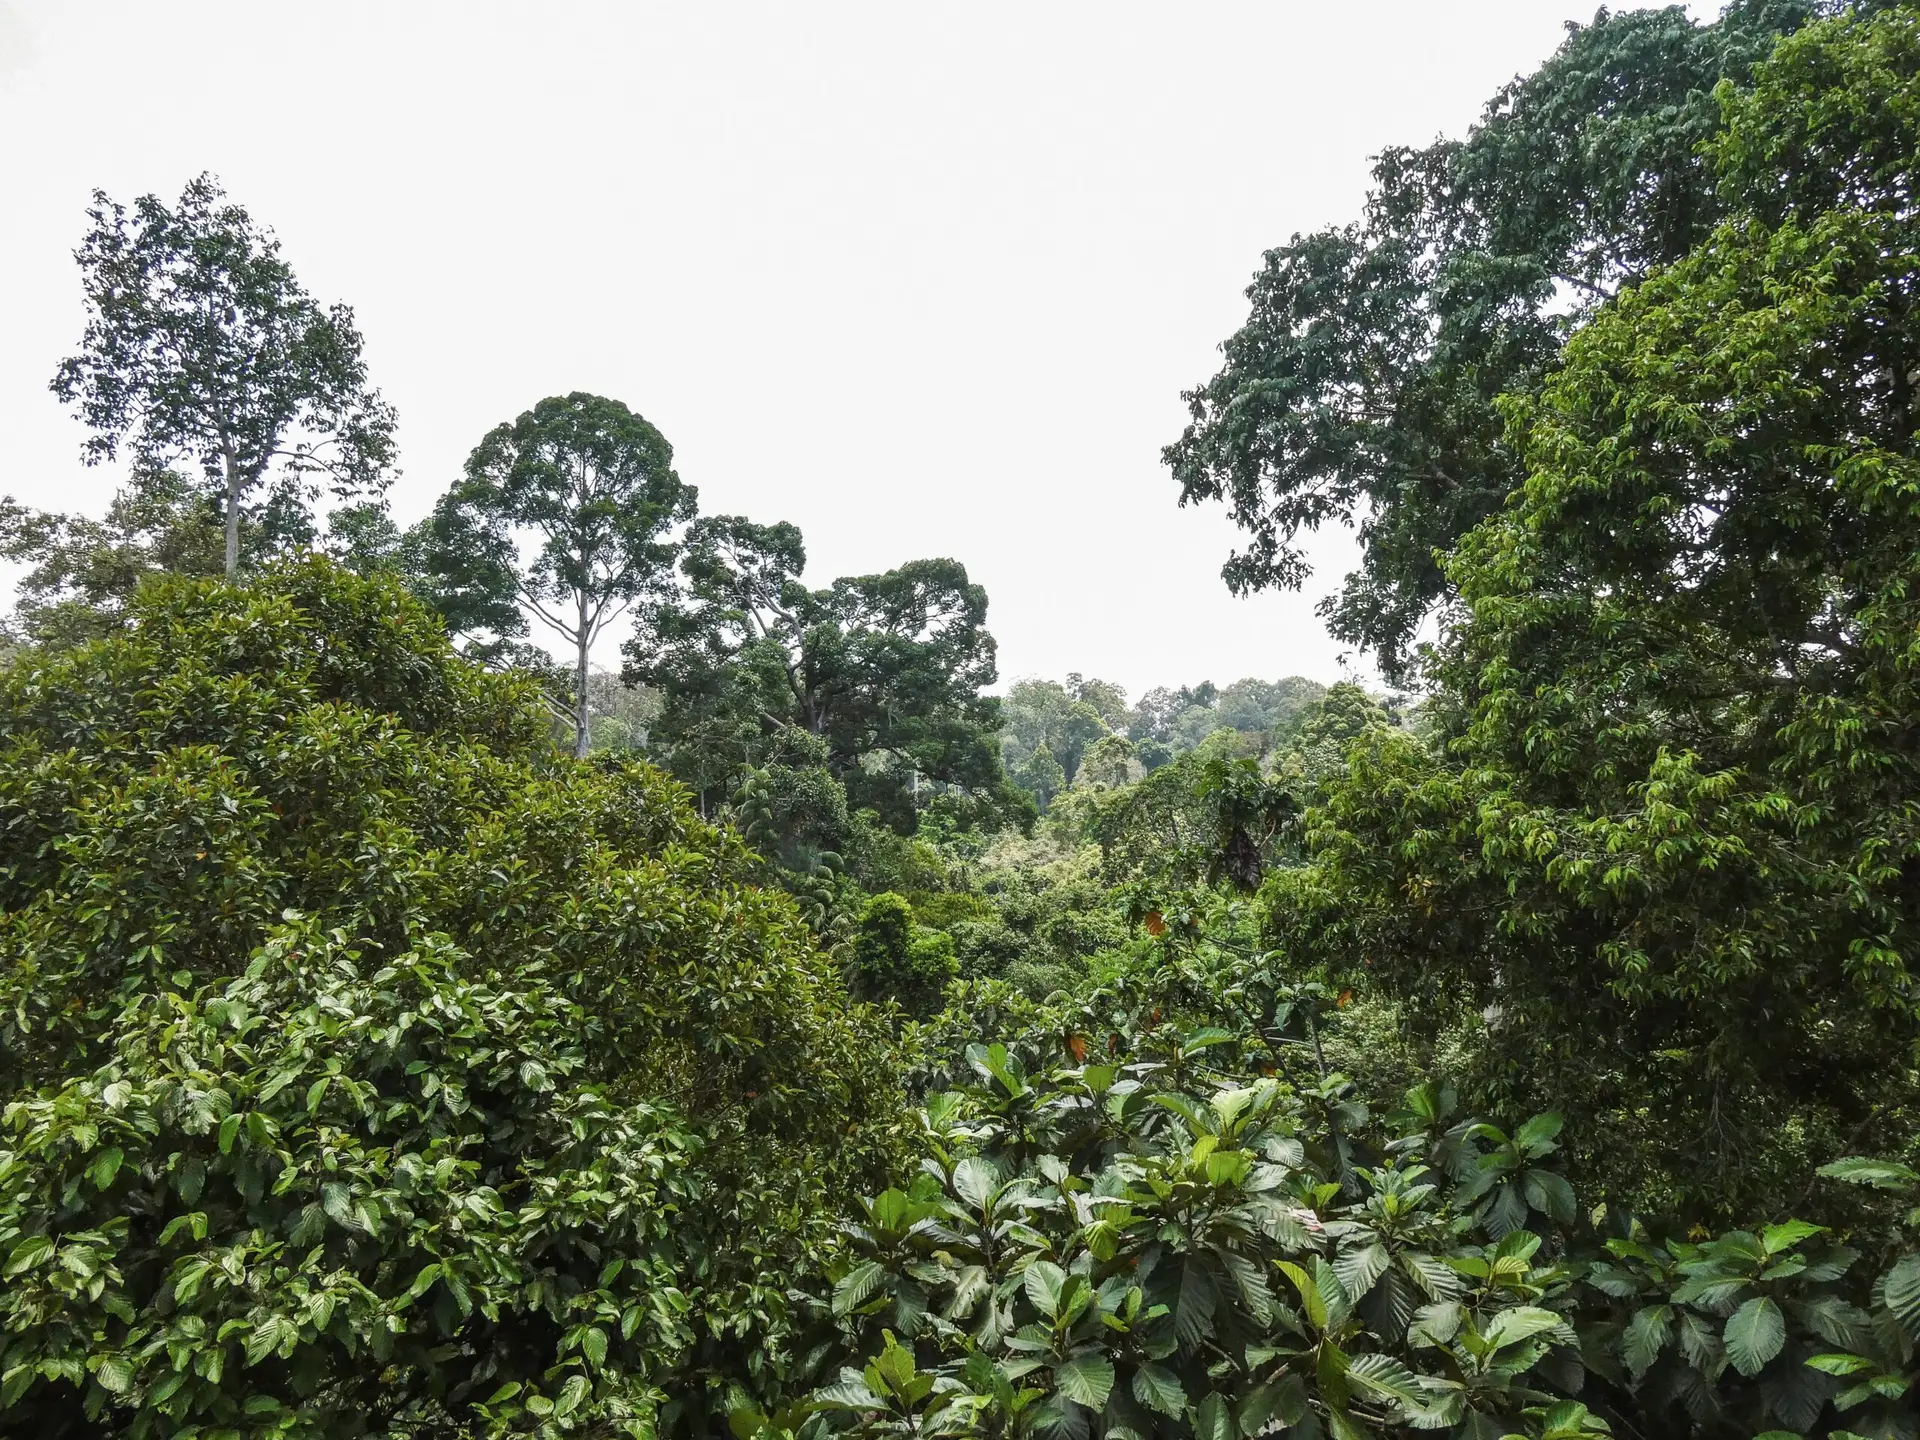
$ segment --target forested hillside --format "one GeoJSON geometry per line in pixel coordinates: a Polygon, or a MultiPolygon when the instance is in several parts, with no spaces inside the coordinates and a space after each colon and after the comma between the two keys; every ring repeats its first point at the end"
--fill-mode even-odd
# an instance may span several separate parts
{"type": "Polygon", "coordinates": [[[778,1440],[964,1435],[1043,1440],[1684,1437],[1920,1439],[1920,5],[1738,0],[1710,23],[1673,8],[1598,15],[1455,140],[1384,152],[1357,218],[1271,249],[1166,461],[1169,504],[1223,502],[1247,538],[1223,573],[1236,590],[1303,582],[1302,532],[1352,522],[1364,553],[1325,616],[1386,678],[1173,676],[1141,696],[1089,675],[1001,677],[985,591],[960,557],[905,555],[881,573],[821,578],[784,518],[710,513],[663,432],[622,399],[573,391],[501,418],[421,519],[390,511],[401,419],[375,386],[352,309],[311,296],[270,229],[204,174],[175,199],[96,197],[76,253],[88,322],[51,386],[127,482],[102,517],[0,509],[0,548],[20,571],[0,675],[0,1436],[228,1440],[547,1436],[778,1440]]]}

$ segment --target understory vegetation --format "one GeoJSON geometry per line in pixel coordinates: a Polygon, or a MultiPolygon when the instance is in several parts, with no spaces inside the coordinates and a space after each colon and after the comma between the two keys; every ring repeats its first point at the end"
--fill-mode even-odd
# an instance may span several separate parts
{"type": "Polygon", "coordinates": [[[190,1440],[512,1437],[1358,1440],[1368,1436],[1920,1439],[1920,174],[1920,7],[1740,0],[1709,24],[1673,8],[1598,15],[1459,140],[1381,155],[1363,219],[1276,247],[1167,461],[1185,503],[1225,502],[1247,536],[1229,585],[1298,585],[1302,527],[1356,522],[1365,554],[1327,614],[1397,688],[1294,676],[1125,690],[1084,674],[1001,682],[984,589],[951,557],[815,584],[793,524],[705,512],[661,431],[617,399],[557,394],[489,432],[428,516],[404,527],[386,509],[398,421],[367,375],[351,310],[307,295],[271,234],[203,175],[177,201],[96,199],[79,259],[89,324],[52,386],[129,480],[103,519],[4,505],[0,544],[23,569],[0,673],[0,1435],[190,1440]]]}

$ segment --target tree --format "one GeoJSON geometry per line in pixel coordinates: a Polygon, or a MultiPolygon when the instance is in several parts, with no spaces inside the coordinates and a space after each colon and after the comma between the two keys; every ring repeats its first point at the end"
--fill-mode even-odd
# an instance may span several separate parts
{"type": "Polygon", "coordinates": [[[900,894],[885,892],[871,897],[862,909],[851,945],[848,972],[852,993],[875,1002],[893,1000],[909,1015],[924,1018],[939,1009],[943,988],[958,973],[953,940],[943,933],[917,927],[910,903],[900,894]]]}
{"type": "Polygon", "coordinates": [[[124,441],[140,470],[157,473],[178,463],[197,464],[222,500],[225,531],[224,568],[229,579],[239,573],[243,502],[265,484],[280,504],[302,509],[318,476],[342,494],[378,491],[393,461],[394,412],[368,384],[360,336],[348,306],[322,307],[300,287],[274,239],[205,174],[190,182],[173,209],[151,194],[136,200],[132,214],[98,190],[88,214],[93,226],[77,252],[89,316],[80,353],[62,363],[50,387],[95,431],[82,450],[89,465],[113,459],[124,441]]]}
{"type": "Polygon", "coordinates": [[[1609,295],[1688,253],[1724,211],[1701,146],[1722,124],[1713,88],[1722,78],[1741,84],[1778,36],[1837,6],[1811,0],[1740,0],[1713,25],[1695,25],[1681,7],[1600,13],[1537,72],[1502,89],[1466,140],[1381,154],[1363,222],[1301,236],[1270,251],[1247,293],[1253,307],[1245,325],[1224,343],[1221,372],[1187,396],[1192,423],[1164,453],[1185,503],[1222,500],[1250,541],[1222,570],[1235,591],[1300,584],[1307,570],[1296,537],[1328,523],[1359,523],[1363,564],[1323,609],[1336,636],[1373,648],[1390,679],[1402,672],[1420,619],[1449,593],[1440,555],[1505,501],[1522,479],[1521,458],[1504,437],[1497,396],[1535,390],[1554,367],[1568,330],[1609,295]]]}
{"type": "Polygon", "coordinates": [[[577,392],[547,399],[486,435],[467,460],[464,478],[438,503],[428,531],[426,564],[433,578],[433,597],[456,632],[489,631],[501,640],[526,633],[528,611],[565,640],[572,652],[575,755],[585,756],[591,744],[588,659],[593,645],[629,608],[669,583],[676,550],[668,532],[694,516],[698,493],[672,470],[672,448],[656,428],[618,401],[577,392]],[[531,558],[522,560],[522,542],[532,544],[531,558]]]}
{"type": "Polygon", "coordinates": [[[1689,256],[1614,297],[1569,343],[1562,368],[1539,395],[1509,402],[1511,443],[1528,470],[1516,502],[1467,536],[1449,566],[1461,603],[1443,637],[1434,703],[1438,750],[1382,728],[1366,732],[1305,829],[1317,860],[1270,895],[1277,944],[1351,966],[1437,1021],[1455,1004],[1491,1020],[1473,1029],[1477,1093],[1563,1108],[1586,1136],[1579,1160],[1628,1204],[1683,1203],[1695,1216],[1732,1216],[1793,1198],[1823,1161],[1904,1138],[1920,1088],[1911,1060],[1920,1022],[1911,958],[1920,948],[1920,733],[1911,636],[1920,625],[1920,451],[1915,442],[1913,295],[1920,289],[1920,236],[1911,205],[1920,140],[1920,16],[1903,6],[1867,20],[1816,23],[1783,42],[1745,95],[1724,87],[1727,128],[1710,153],[1725,218],[1689,256]]]}
{"type": "Polygon", "coordinates": [[[127,625],[91,646],[22,652],[0,682],[0,947],[10,958],[0,992],[0,1432],[73,1440],[109,1433],[371,1436],[703,1430],[731,1395],[767,1393],[795,1341],[789,1279],[817,1267],[844,1188],[885,1172],[898,1103],[881,1019],[855,1004],[786,897],[763,888],[739,838],[694,816],[676,785],[636,762],[555,765],[532,681],[486,673],[455,656],[434,616],[390,578],[364,580],[311,557],[266,569],[247,587],[163,577],[140,587],[127,625]]]}
{"type": "MultiPolygon", "coordinates": [[[[110,633],[125,623],[130,603],[141,581],[155,575],[212,576],[224,573],[222,509],[217,498],[176,471],[138,472],[115,495],[102,518],[37,511],[0,498],[0,557],[30,567],[18,582],[13,623],[22,637],[40,645],[69,645],[110,633]]],[[[388,573],[413,579],[417,569],[415,537],[394,526],[383,500],[370,500],[337,508],[328,516],[327,535],[318,538],[302,505],[285,503],[284,492],[241,507],[240,543],[243,562],[250,567],[315,546],[358,573],[388,573]]]]}
{"type": "Polygon", "coordinates": [[[1124,689],[1110,682],[1087,678],[1076,672],[1068,675],[1065,683],[1029,677],[1015,682],[1001,703],[1003,760],[1010,775],[1031,777],[1017,782],[1044,807],[1052,794],[1073,780],[1087,750],[1118,727],[1125,726],[1129,714],[1124,689]],[[1049,777],[1056,766],[1061,775],[1057,783],[1049,777]],[[1041,760],[1038,752],[1044,748],[1051,759],[1041,760]]]}
{"type": "Polygon", "coordinates": [[[0,503],[0,556],[31,567],[18,583],[14,621],[25,639],[42,644],[73,644],[116,628],[140,580],[150,574],[214,575],[222,572],[222,520],[212,496],[171,471],[143,475],[117,493],[102,520],[30,510],[7,500],[0,503]]]}
{"type": "Polygon", "coordinates": [[[921,808],[939,792],[955,796],[994,816],[1022,809],[1007,787],[992,737],[998,724],[997,703],[980,692],[995,679],[994,641],[985,628],[987,597],[956,560],[918,560],[880,574],[838,579],[825,589],[809,590],[799,578],[805,560],[801,533],[790,524],[759,525],[737,516],[700,519],[688,531],[682,592],[654,606],[626,649],[628,678],[658,689],[663,701],[657,742],[671,769],[704,789],[754,762],[779,731],[796,727],[826,741],[826,762],[856,809],[870,808],[901,834],[911,834],[921,808]]]}

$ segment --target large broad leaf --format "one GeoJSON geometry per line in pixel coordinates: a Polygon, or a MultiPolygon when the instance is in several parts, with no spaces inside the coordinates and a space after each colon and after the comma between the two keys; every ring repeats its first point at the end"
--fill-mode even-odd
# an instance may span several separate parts
{"type": "Polygon", "coordinates": [[[1762,1242],[1769,1256],[1792,1247],[1802,1240],[1824,1232],[1823,1228],[1803,1221],[1790,1220],[1783,1223],[1769,1226],[1762,1232],[1762,1242]]]}
{"type": "Polygon", "coordinates": [[[1186,1407],[1186,1396],[1178,1377],[1164,1366],[1152,1362],[1141,1365],[1134,1373],[1131,1389],[1135,1397],[1143,1405],[1164,1415],[1177,1418],[1184,1414],[1186,1407]]]}
{"type": "Polygon", "coordinates": [[[1210,1251],[1223,1270],[1233,1281],[1242,1303],[1257,1326],[1264,1330],[1271,1322],[1273,1310],[1272,1296],[1266,1287],[1264,1274],[1258,1263],[1250,1257],[1222,1246],[1212,1246],[1210,1251]]]}
{"type": "Polygon", "coordinates": [[[1236,1419],[1240,1434],[1250,1440],[1275,1426],[1289,1427],[1298,1423],[1306,1414],[1308,1401],[1304,1383],[1298,1375],[1287,1375],[1281,1379],[1256,1385],[1243,1396],[1238,1407],[1236,1419]]]}
{"type": "Polygon", "coordinates": [[[1425,1400],[1425,1393],[1415,1373],[1398,1359],[1382,1353],[1369,1353],[1352,1357],[1346,1373],[1349,1381],[1374,1395],[1410,1407],[1417,1407],[1425,1400]]]}
{"type": "Polygon", "coordinates": [[[1197,1258],[1189,1256],[1184,1264],[1182,1281],[1174,1309],[1174,1323],[1176,1335],[1184,1348],[1191,1350],[1213,1333],[1213,1319],[1218,1303],[1216,1287],[1206,1268],[1197,1258]]]}
{"type": "Polygon", "coordinates": [[[1059,1391],[1069,1399],[1090,1409],[1097,1410],[1104,1406],[1114,1384],[1115,1374],[1112,1362],[1103,1355],[1093,1352],[1086,1352],[1075,1356],[1054,1368],[1054,1380],[1059,1391]]]}
{"type": "Polygon", "coordinates": [[[1426,1293],[1430,1300],[1443,1301],[1456,1298],[1465,1287],[1461,1276],[1433,1256],[1422,1252],[1402,1252],[1398,1258],[1402,1268],[1426,1293]]]}
{"type": "Polygon", "coordinates": [[[1038,1260],[1030,1264],[1025,1272],[1024,1287],[1028,1298],[1037,1310],[1051,1322],[1058,1314],[1062,1292],[1066,1282],[1066,1274],[1059,1266],[1045,1260],[1038,1260]]]}
{"type": "Polygon", "coordinates": [[[999,1173],[990,1161],[978,1157],[967,1157],[954,1166],[953,1188],[962,1199],[976,1209],[985,1209],[999,1185],[999,1173]]]}
{"type": "Polygon", "coordinates": [[[1911,1186],[1920,1186],[1920,1172],[1901,1163],[1862,1157],[1848,1157],[1821,1167],[1818,1173],[1824,1177],[1886,1189],[1903,1190],[1911,1186]]]}
{"type": "Polygon", "coordinates": [[[1888,1310],[1894,1315],[1909,1338],[1920,1339],[1920,1254],[1911,1254],[1899,1261],[1887,1274],[1882,1284],[1883,1299],[1888,1310]]]}
{"type": "Polygon", "coordinates": [[[1490,1346],[1496,1349],[1525,1340],[1560,1327],[1564,1322],[1563,1317],[1556,1313],[1539,1307],[1521,1306],[1499,1312],[1483,1333],[1483,1337],[1490,1346]]]}
{"type": "Polygon", "coordinates": [[[1654,1364],[1672,1336],[1673,1310],[1668,1305],[1650,1305],[1639,1310],[1628,1324],[1623,1337],[1622,1354],[1628,1368],[1637,1379],[1654,1364]]]}
{"type": "Polygon", "coordinates": [[[1328,1327],[1327,1309],[1313,1278],[1304,1268],[1290,1261],[1279,1261],[1276,1266],[1290,1282],[1300,1296],[1309,1321],[1315,1330],[1324,1332],[1328,1327]]]}
{"type": "Polygon", "coordinates": [[[1314,1284],[1325,1310],[1328,1328],[1336,1329],[1345,1324],[1352,1312],[1351,1298],[1334,1267],[1318,1256],[1314,1258],[1314,1284]]]}
{"type": "Polygon", "coordinates": [[[1535,1116],[1523,1123],[1513,1136],[1513,1144],[1531,1157],[1537,1158],[1557,1148],[1553,1143],[1564,1126],[1563,1116],[1555,1111],[1535,1116]]]}
{"type": "Polygon", "coordinates": [[[1159,1092],[1148,1097],[1150,1103],[1161,1106],[1181,1116],[1195,1137],[1217,1133],[1217,1121],[1210,1108],[1201,1105],[1189,1097],[1177,1093],[1159,1092]]]}
{"type": "Polygon", "coordinates": [[[1195,1440],[1235,1440],[1230,1404],[1225,1397],[1217,1393],[1209,1393],[1195,1409],[1192,1422],[1195,1440]]]}
{"type": "Polygon", "coordinates": [[[1362,1298],[1386,1269],[1390,1261],[1389,1253],[1384,1246],[1377,1243],[1341,1251],[1333,1260],[1333,1267],[1348,1296],[1355,1300],[1362,1298]]]}
{"type": "Polygon", "coordinates": [[[834,1286],[832,1301],[833,1312],[838,1316],[845,1317],[867,1302],[880,1287],[886,1276],[886,1269],[878,1262],[868,1261],[856,1266],[834,1286]]]}
{"type": "Polygon", "coordinates": [[[1768,1297],[1756,1297],[1743,1303],[1726,1322],[1724,1338],[1728,1359],[1742,1375],[1751,1376],[1757,1373],[1783,1349],[1786,1337],[1785,1319],[1778,1305],[1768,1297]]]}
{"type": "Polygon", "coordinates": [[[1573,1190],[1564,1177],[1552,1171],[1534,1169],[1527,1172],[1523,1182],[1524,1196],[1530,1207],[1562,1225],[1572,1225],[1577,1213],[1577,1203],[1573,1190]]]}

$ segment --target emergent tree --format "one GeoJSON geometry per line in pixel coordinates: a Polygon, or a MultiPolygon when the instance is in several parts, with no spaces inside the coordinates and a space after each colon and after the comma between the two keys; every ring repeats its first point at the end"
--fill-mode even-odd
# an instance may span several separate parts
{"type": "Polygon", "coordinates": [[[197,465],[223,500],[226,575],[239,571],[242,502],[266,484],[283,503],[304,504],[321,477],[339,494],[378,492],[389,474],[394,452],[395,411],[368,384],[361,337],[346,305],[321,306],[300,286],[275,239],[205,173],[189,183],[176,207],[143,195],[130,212],[98,190],[89,213],[92,227],[74,256],[82,269],[88,318],[80,353],[62,362],[50,386],[94,430],[82,450],[89,465],[114,459],[125,441],[138,471],[160,471],[177,464],[197,465]]]}
{"type": "Polygon", "coordinates": [[[429,523],[425,551],[434,597],[455,632],[489,631],[503,640],[526,632],[528,611],[566,640],[574,659],[573,714],[576,754],[584,756],[590,744],[588,666],[592,644],[637,601],[669,583],[677,548],[670,532],[695,514],[698,493],[673,471],[671,446],[659,430],[619,401],[577,392],[547,399],[487,435],[470,455],[464,477],[440,502],[429,523]]]}

